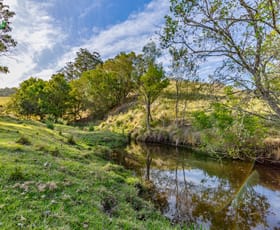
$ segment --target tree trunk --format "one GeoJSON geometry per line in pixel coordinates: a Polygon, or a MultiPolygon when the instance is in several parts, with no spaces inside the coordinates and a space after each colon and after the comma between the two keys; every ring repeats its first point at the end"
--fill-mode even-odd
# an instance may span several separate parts
{"type": "Polygon", "coordinates": [[[178,118],[178,111],[179,97],[179,80],[176,80],[176,95],[175,110],[175,120],[176,126],[177,128],[179,124],[177,123],[179,123],[178,118]]]}
{"type": "Polygon", "coordinates": [[[146,103],[146,124],[147,130],[150,130],[150,120],[151,116],[150,107],[151,107],[150,103],[150,99],[148,99],[146,103]]]}
{"type": "Polygon", "coordinates": [[[256,73],[255,76],[255,81],[256,87],[259,91],[263,100],[267,102],[269,106],[276,114],[279,119],[280,117],[280,111],[279,102],[274,98],[273,97],[267,89],[262,83],[261,79],[260,74],[256,73]]]}

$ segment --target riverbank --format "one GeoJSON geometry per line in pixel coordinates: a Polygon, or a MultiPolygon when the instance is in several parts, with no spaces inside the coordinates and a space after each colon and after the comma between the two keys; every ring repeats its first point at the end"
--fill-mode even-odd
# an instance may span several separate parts
{"type": "MultiPolygon", "coordinates": [[[[222,158],[237,159],[241,160],[250,161],[254,160],[258,164],[279,168],[280,168],[280,138],[265,138],[262,143],[258,143],[250,148],[245,148],[246,154],[238,153],[235,154],[227,152],[227,148],[222,148],[220,149],[215,146],[211,147],[203,145],[201,139],[202,133],[192,127],[191,125],[179,127],[170,126],[166,128],[156,128],[148,130],[144,129],[136,129],[128,134],[129,139],[133,140],[137,142],[148,143],[154,143],[164,145],[168,145],[185,148],[192,149],[199,152],[218,158],[222,158]]],[[[239,150],[242,151],[242,148],[239,150]]]]}
{"type": "Polygon", "coordinates": [[[177,229],[176,225],[172,226],[168,220],[162,216],[152,203],[139,197],[139,180],[123,167],[110,162],[105,157],[114,152],[116,148],[121,148],[125,145],[127,140],[125,136],[107,131],[92,131],[87,127],[82,129],[60,124],[45,124],[33,121],[20,120],[9,117],[0,117],[0,179],[1,183],[0,196],[0,229],[7,229],[177,229]]]}

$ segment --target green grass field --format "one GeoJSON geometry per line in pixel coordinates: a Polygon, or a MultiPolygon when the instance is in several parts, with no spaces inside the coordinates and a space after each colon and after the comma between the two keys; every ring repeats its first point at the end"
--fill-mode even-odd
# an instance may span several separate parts
{"type": "Polygon", "coordinates": [[[109,162],[107,158],[108,154],[112,153],[114,148],[122,148],[126,141],[125,137],[120,134],[115,134],[108,131],[93,131],[61,125],[54,125],[54,129],[50,129],[44,124],[39,122],[19,120],[1,116],[0,121],[0,229],[107,229],[174,229],[166,219],[162,217],[150,202],[144,200],[137,195],[137,188],[133,185],[140,180],[133,177],[131,173],[122,167],[109,162]]]}

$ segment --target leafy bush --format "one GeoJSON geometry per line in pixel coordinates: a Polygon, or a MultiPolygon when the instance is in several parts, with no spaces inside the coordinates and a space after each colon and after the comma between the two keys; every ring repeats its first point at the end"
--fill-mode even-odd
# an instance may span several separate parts
{"type": "Polygon", "coordinates": [[[94,126],[92,125],[90,125],[88,129],[88,131],[92,132],[93,130],[94,132],[94,126]]]}
{"type": "Polygon", "coordinates": [[[194,119],[193,125],[199,129],[203,129],[212,128],[212,124],[211,121],[210,116],[209,116],[203,111],[197,111],[192,114],[194,119]]]}
{"type": "Polygon", "coordinates": [[[23,136],[19,138],[16,142],[16,143],[24,145],[31,145],[31,143],[29,139],[27,137],[23,136]]]}
{"type": "Polygon", "coordinates": [[[76,140],[75,142],[73,135],[69,136],[67,139],[67,143],[71,145],[75,145],[76,144],[76,140]]]}
{"type": "Polygon", "coordinates": [[[9,177],[9,180],[12,181],[17,181],[24,180],[24,175],[21,169],[22,168],[16,167],[15,167],[13,171],[11,173],[9,177]]]}
{"type": "Polygon", "coordinates": [[[212,105],[213,110],[211,113],[207,114],[203,111],[196,112],[192,115],[194,119],[193,124],[201,133],[201,144],[205,147],[205,151],[212,152],[226,152],[230,156],[234,158],[247,158],[254,157],[254,150],[260,146],[265,135],[266,130],[258,117],[252,116],[248,114],[243,113],[240,111],[232,111],[227,108],[220,103],[216,103],[212,105]]]}
{"type": "Polygon", "coordinates": [[[49,129],[53,130],[54,129],[54,125],[52,121],[48,120],[46,122],[46,127],[49,129]]]}

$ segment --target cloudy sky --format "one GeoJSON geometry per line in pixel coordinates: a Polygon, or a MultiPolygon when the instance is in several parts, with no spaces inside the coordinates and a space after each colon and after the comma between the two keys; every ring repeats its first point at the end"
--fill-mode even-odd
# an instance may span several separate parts
{"type": "Polygon", "coordinates": [[[75,53],[80,47],[87,48],[92,51],[98,51],[101,55],[103,60],[114,56],[122,51],[132,51],[140,52],[142,47],[151,39],[164,21],[163,17],[168,13],[169,4],[169,0],[62,0],[3,0],[16,14],[12,21],[12,36],[18,43],[17,47],[6,57],[1,56],[0,63],[8,66],[10,70],[10,74],[0,74],[0,87],[7,87],[18,86],[20,82],[32,76],[47,79],[54,73],[75,57],[75,53]]]}

